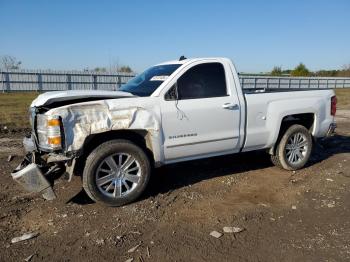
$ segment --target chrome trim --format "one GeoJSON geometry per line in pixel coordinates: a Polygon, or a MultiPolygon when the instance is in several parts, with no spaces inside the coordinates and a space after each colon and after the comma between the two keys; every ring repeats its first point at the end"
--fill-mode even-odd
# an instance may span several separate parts
{"type": "Polygon", "coordinates": [[[288,138],[287,146],[286,144],[285,149],[285,155],[286,159],[290,164],[294,165],[299,163],[303,161],[308,152],[309,148],[309,144],[308,143],[307,138],[304,133],[298,132],[293,134],[288,138]]]}
{"type": "Polygon", "coordinates": [[[142,174],[141,166],[138,160],[133,156],[126,153],[119,153],[107,156],[100,164],[95,174],[95,182],[97,187],[102,194],[108,197],[113,198],[118,198],[125,197],[138,188],[138,184],[140,183],[142,174]]]}
{"type": "Polygon", "coordinates": [[[326,136],[331,136],[335,134],[335,129],[337,128],[337,124],[335,123],[331,123],[327,132],[326,136]]]}
{"type": "Polygon", "coordinates": [[[23,146],[26,153],[30,153],[34,151],[37,151],[37,148],[35,143],[33,139],[33,136],[29,137],[24,137],[23,142],[23,146]]]}
{"type": "Polygon", "coordinates": [[[208,140],[195,142],[180,144],[167,146],[167,148],[171,148],[183,146],[192,145],[200,144],[204,143],[215,142],[227,140],[239,138],[239,136],[235,136],[233,137],[224,138],[218,139],[208,140]]]}
{"type": "Polygon", "coordinates": [[[40,192],[44,198],[48,200],[52,200],[56,198],[56,196],[49,182],[41,171],[38,165],[34,163],[28,163],[26,164],[22,163],[11,173],[12,179],[22,186],[26,191],[33,192],[40,192]]]}
{"type": "Polygon", "coordinates": [[[36,108],[34,107],[30,107],[29,112],[30,124],[32,128],[33,131],[35,129],[36,113],[36,108]]]}

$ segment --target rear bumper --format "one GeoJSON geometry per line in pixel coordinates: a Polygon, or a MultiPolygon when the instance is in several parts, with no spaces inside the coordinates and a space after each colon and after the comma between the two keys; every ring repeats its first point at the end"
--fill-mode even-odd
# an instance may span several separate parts
{"type": "Polygon", "coordinates": [[[336,123],[331,123],[328,129],[326,136],[333,136],[335,134],[335,130],[337,126],[336,123]]]}
{"type": "Polygon", "coordinates": [[[35,143],[32,138],[25,137],[23,141],[23,145],[25,150],[27,154],[22,162],[11,174],[12,178],[19,184],[27,191],[35,193],[41,193],[45,199],[49,200],[53,200],[56,196],[53,190],[51,185],[43,173],[39,165],[35,162],[36,156],[35,158],[35,153],[37,150],[35,143]]]}

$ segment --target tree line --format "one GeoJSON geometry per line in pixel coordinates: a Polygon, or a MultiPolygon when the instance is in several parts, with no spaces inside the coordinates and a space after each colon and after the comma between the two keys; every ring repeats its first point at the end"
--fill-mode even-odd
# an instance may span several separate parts
{"type": "Polygon", "coordinates": [[[301,76],[308,76],[329,77],[350,77],[350,64],[345,66],[343,66],[343,68],[339,70],[327,70],[311,71],[302,63],[300,63],[293,69],[282,70],[282,67],[278,66],[273,67],[272,71],[268,73],[270,74],[268,75],[277,76],[294,76],[296,77],[301,76]]]}
{"type": "MultiPolygon", "coordinates": [[[[127,73],[131,73],[135,72],[130,68],[132,67],[125,65],[127,66],[118,66],[112,69],[112,72],[113,71],[127,73]]],[[[107,70],[107,68],[105,67],[97,67],[93,69],[93,71],[98,72],[110,72],[111,70],[107,70]]]]}

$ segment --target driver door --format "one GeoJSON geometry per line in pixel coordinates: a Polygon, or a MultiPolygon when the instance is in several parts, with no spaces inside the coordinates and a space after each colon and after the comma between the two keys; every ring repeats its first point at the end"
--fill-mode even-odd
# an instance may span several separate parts
{"type": "Polygon", "coordinates": [[[237,152],[239,149],[239,126],[240,122],[239,103],[237,96],[228,93],[227,84],[224,67],[221,63],[203,63],[192,67],[179,77],[176,84],[169,89],[164,98],[161,104],[162,118],[162,125],[164,137],[164,146],[165,162],[171,162],[183,158],[197,158],[203,156],[218,155],[224,153],[237,152]]]}

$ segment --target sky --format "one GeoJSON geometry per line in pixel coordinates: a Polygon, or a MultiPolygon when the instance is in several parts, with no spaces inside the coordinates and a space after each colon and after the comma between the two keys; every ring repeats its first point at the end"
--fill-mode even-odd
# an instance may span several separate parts
{"type": "Polygon", "coordinates": [[[179,58],[182,54],[188,57],[211,57],[216,56],[232,58],[239,72],[266,72],[271,70],[273,66],[280,66],[284,69],[292,68],[302,61],[310,70],[329,69],[338,69],[346,64],[350,64],[350,0],[286,0],[282,1],[272,0],[231,1],[217,0],[179,0],[167,1],[163,0],[81,1],[8,0],[0,0],[0,55],[12,55],[22,62],[22,67],[30,69],[50,69],[67,70],[128,65],[138,73],[154,64],[179,58]]]}

